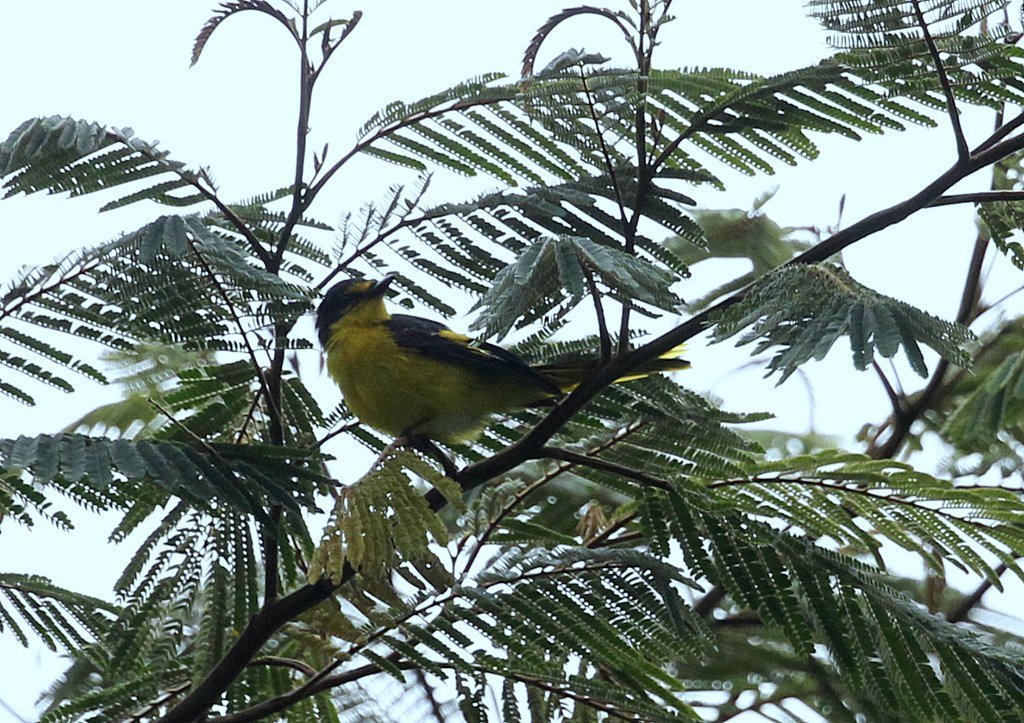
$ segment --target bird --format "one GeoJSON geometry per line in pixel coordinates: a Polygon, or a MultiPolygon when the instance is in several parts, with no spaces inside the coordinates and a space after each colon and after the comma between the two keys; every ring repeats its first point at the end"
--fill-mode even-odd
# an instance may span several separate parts
{"type": "MultiPolygon", "coordinates": [[[[384,301],[395,274],[389,274],[380,279],[347,279],[329,288],[317,309],[315,327],[326,357],[326,369],[339,388],[348,407],[360,422],[397,439],[423,439],[452,444],[476,439],[493,415],[552,403],[593,374],[599,363],[532,366],[514,353],[499,346],[454,331],[438,321],[405,314],[390,314],[384,301]]],[[[661,371],[673,371],[689,367],[689,363],[671,353],[623,380],[661,371]]]]}

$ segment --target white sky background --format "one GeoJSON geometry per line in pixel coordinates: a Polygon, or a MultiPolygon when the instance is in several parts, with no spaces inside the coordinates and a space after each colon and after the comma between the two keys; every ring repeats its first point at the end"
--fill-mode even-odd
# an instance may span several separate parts
{"type": "MultiPolygon", "coordinates": [[[[187,68],[193,38],[214,7],[213,0],[165,2],[52,0],[46,3],[4,1],[0,21],[0,140],[26,118],[57,113],[135,130],[140,139],[159,141],[175,160],[212,169],[224,199],[239,199],[289,184],[293,174],[297,53],[280,27],[259,13],[244,13],[228,20],[215,34],[196,68],[187,68]]],[[[351,147],[359,124],[391,100],[414,100],[486,71],[518,72],[522,51],[538,25],[571,2],[515,2],[379,0],[358,4],[332,0],[319,13],[342,17],[362,8],[365,17],[320,81],[314,104],[311,150],[329,141],[334,159],[351,147]]],[[[778,183],[781,189],[765,210],[782,225],[825,227],[835,223],[840,196],[847,195],[844,225],[910,196],[950,165],[956,154],[947,121],[937,129],[866,138],[861,144],[841,139],[819,139],[823,158],[752,179],[714,167],[730,189],[725,194],[701,188],[693,192],[702,207],[748,208],[753,198],[778,183]]],[[[747,361],[749,351],[725,345],[709,348],[696,339],[686,355],[695,365],[679,381],[699,391],[712,391],[735,411],[771,410],[780,417],[774,425],[803,432],[813,422],[817,431],[850,437],[864,421],[882,421],[889,405],[874,375],[854,371],[845,344],[838,345],[825,362],[808,365],[816,402],[812,417],[807,391],[796,376],[779,389],[757,369],[727,374],[747,361]]],[[[713,2],[676,1],[677,20],[663,31],[657,67],[724,66],[770,74],[813,63],[828,52],[819,25],[804,16],[801,1],[721,0],[713,2]]],[[[859,281],[949,319],[954,315],[975,232],[969,207],[929,210],[847,251],[844,261],[859,281]]],[[[99,195],[70,200],[39,194],[0,202],[0,242],[4,259],[1,285],[22,265],[46,263],[76,248],[101,243],[169,211],[144,204],[98,216],[99,195]]],[[[0,538],[0,570],[48,575],[59,585],[107,598],[127,553],[105,543],[113,522],[73,514],[78,530],[59,534],[41,523],[30,533],[7,523],[0,538]]],[[[97,405],[118,398],[120,390],[92,388],[73,378],[81,393],[42,395],[34,409],[0,398],[0,437],[53,432],[97,405]]],[[[39,692],[62,670],[64,662],[46,651],[21,649],[9,636],[0,636],[0,700],[28,719],[39,692]]],[[[314,215],[332,223],[409,175],[392,166],[368,159],[350,164],[314,208],[314,215]]],[[[584,47],[624,61],[622,37],[593,19],[567,23],[548,39],[537,67],[567,47],[584,47]]],[[[480,177],[472,185],[435,183],[428,202],[457,200],[496,186],[480,177]]],[[[965,116],[970,141],[977,144],[991,126],[991,113],[972,111],[965,116]]],[[[995,277],[1004,291],[1021,282],[1004,262],[995,277]]],[[[338,401],[337,390],[326,382],[315,387],[327,409],[338,401]]],[[[308,376],[316,373],[318,352],[306,352],[301,359],[308,376]]],[[[711,285],[704,281],[699,289],[680,288],[683,297],[694,298],[711,285]]],[[[901,365],[901,380],[913,387],[921,382],[901,365]]],[[[962,190],[987,186],[981,174],[962,190]]],[[[0,706],[0,723],[19,720],[0,706]]]]}

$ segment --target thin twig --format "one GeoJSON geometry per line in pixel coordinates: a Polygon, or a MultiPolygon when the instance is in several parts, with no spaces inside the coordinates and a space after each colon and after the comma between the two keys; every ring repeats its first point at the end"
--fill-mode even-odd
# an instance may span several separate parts
{"type": "Polygon", "coordinates": [[[212,456],[220,457],[217,452],[208,442],[197,435],[190,429],[176,418],[158,402],[155,399],[149,398],[148,403],[155,408],[169,420],[174,426],[183,431],[186,436],[205,450],[212,456]]]}
{"type": "Polygon", "coordinates": [[[186,682],[172,687],[165,691],[164,694],[155,699],[143,709],[134,714],[127,720],[144,722],[150,720],[153,714],[175,697],[188,690],[190,683],[186,682]]]}
{"type": "Polygon", "coordinates": [[[594,549],[605,546],[607,544],[615,544],[623,541],[625,535],[611,539],[611,536],[616,532],[626,527],[638,518],[636,514],[629,514],[620,518],[593,537],[583,543],[586,547],[594,549]]]}
{"type": "Polygon", "coordinates": [[[902,414],[903,410],[903,404],[901,398],[887,378],[876,360],[872,360],[872,366],[876,374],[884,388],[892,407],[894,416],[898,416],[902,414]]]}
{"type": "Polygon", "coordinates": [[[297,671],[308,677],[314,676],[317,670],[300,660],[275,656],[262,656],[251,661],[250,666],[286,667],[297,671]]]}
{"type": "Polygon", "coordinates": [[[927,206],[931,208],[957,204],[970,203],[1006,202],[1017,201],[1024,201],[1024,191],[985,191],[981,192],[943,195],[927,206]]]}
{"type": "Polygon", "coordinates": [[[347,432],[352,431],[360,426],[360,422],[356,421],[342,426],[336,430],[329,432],[314,444],[310,449],[315,450],[319,449],[327,442],[335,437],[347,432]]]}
{"type": "MultiPolygon", "coordinates": [[[[931,405],[943,386],[950,364],[946,359],[942,357],[937,364],[928,383],[911,404],[902,406],[898,414],[894,413],[890,433],[882,445],[877,444],[878,434],[867,451],[869,455],[877,459],[893,457],[902,445],[912,425],[931,405]]],[[[976,238],[972,255],[967,272],[956,319],[958,323],[969,324],[980,295],[981,274],[989,241],[980,233],[976,238]]]]}
{"type": "Polygon", "coordinates": [[[594,280],[592,271],[588,266],[584,265],[583,270],[585,279],[594,304],[599,334],[600,357],[599,362],[600,365],[607,363],[611,356],[611,340],[609,334],[600,293],[594,280]]]}
{"type": "Polygon", "coordinates": [[[380,231],[373,239],[365,244],[354,249],[350,255],[336,264],[334,268],[314,286],[318,290],[323,288],[355,261],[394,234],[401,230],[423,222],[449,215],[449,213],[440,214],[435,211],[431,211],[414,217],[407,216],[393,226],[384,231],[380,231]]]}
{"type": "MultiPolygon", "coordinates": [[[[328,689],[354,682],[363,678],[381,673],[380,667],[375,664],[368,664],[355,669],[324,678],[315,686],[311,689],[299,688],[232,714],[206,719],[208,723],[241,723],[258,720],[285,709],[306,698],[328,689]]],[[[393,653],[387,657],[391,662],[399,667],[405,667],[397,660],[397,654],[393,653]]]]}
{"type": "Polygon", "coordinates": [[[586,97],[588,109],[594,126],[595,133],[612,187],[623,228],[627,226],[626,209],[616,173],[616,169],[612,159],[610,150],[607,145],[597,114],[595,101],[588,85],[584,67],[580,65],[580,78],[582,87],[586,97]]]}
{"type": "Polygon", "coordinates": [[[413,673],[416,678],[418,683],[423,690],[431,709],[432,714],[437,723],[445,723],[446,718],[440,705],[436,698],[434,689],[429,683],[423,670],[419,668],[414,668],[413,673]]]}
{"type": "Polygon", "coordinates": [[[947,108],[955,137],[958,157],[962,161],[966,161],[970,156],[970,150],[961,124],[954,94],[940,54],[932,36],[918,0],[911,0],[914,11],[918,24],[921,29],[929,52],[936,67],[936,71],[944,94],[947,108]]]}
{"type": "MultiPolygon", "coordinates": [[[[973,592],[968,595],[946,615],[946,620],[951,623],[958,623],[964,621],[970,613],[981,601],[986,592],[995,584],[992,580],[984,579],[973,592]]],[[[1008,566],[1005,562],[998,565],[995,569],[996,577],[1000,577],[1008,570],[1008,566]]]]}
{"type": "MultiPolygon", "coordinates": [[[[531,494],[575,466],[576,462],[566,461],[545,474],[526,487],[515,494],[489,523],[487,528],[479,537],[476,545],[470,554],[468,561],[463,565],[463,569],[468,572],[471,568],[486,542],[495,531],[503,520],[531,494]]],[[[586,454],[595,455],[616,445],[646,426],[648,422],[641,422],[629,425],[610,438],[588,450],[586,454]]],[[[458,545],[458,552],[461,552],[463,543],[469,539],[467,535],[458,545]]]]}
{"type": "Polygon", "coordinates": [[[301,18],[301,34],[299,40],[299,109],[296,127],[295,165],[292,192],[292,206],[282,228],[269,270],[274,273],[279,269],[292,232],[303,212],[309,206],[306,201],[305,174],[306,151],[309,132],[309,122],[313,93],[316,77],[310,63],[308,52],[308,40],[309,1],[304,0],[301,18]]]}
{"type": "Polygon", "coordinates": [[[991,531],[991,526],[970,518],[960,516],[941,508],[933,508],[921,503],[931,501],[924,498],[918,501],[894,494],[877,493],[871,488],[831,483],[823,479],[778,477],[774,478],[753,477],[717,481],[707,484],[707,488],[712,489],[741,486],[753,484],[774,485],[791,485],[812,487],[837,493],[844,493],[922,510],[958,523],[969,526],[984,532],[991,531]]]}
{"type": "MultiPolygon", "coordinates": [[[[261,387],[261,392],[268,402],[268,406],[272,407],[275,403],[270,394],[270,387],[262,366],[257,359],[255,351],[249,340],[248,334],[236,311],[235,306],[195,242],[192,238],[188,238],[189,245],[199,262],[206,276],[221,298],[241,336],[251,363],[261,387]]],[[[239,430],[239,435],[236,441],[241,441],[243,430],[239,430]]]]}
{"type": "Polygon", "coordinates": [[[648,474],[624,465],[564,449],[552,447],[542,447],[537,453],[537,458],[544,458],[561,460],[598,470],[612,473],[654,487],[670,492],[676,489],[669,481],[654,477],[648,474]]]}

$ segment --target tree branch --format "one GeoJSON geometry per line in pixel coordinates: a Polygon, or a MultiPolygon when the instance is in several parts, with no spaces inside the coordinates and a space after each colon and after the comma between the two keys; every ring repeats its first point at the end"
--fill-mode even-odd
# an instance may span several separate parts
{"type": "Polygon", "coordinates": [[[611,356],[611,340],[608,329],[600,293],[595,282],[591,269],[587,266],[583,265],[584,276],[591,296],[594,302],[595,312],[598,327],[600,352],[599,363],[601,365],[607,363],[611,356]]]}
{"type": "MultiPolygon", "coordinates": [[[[319,681],[311,689],[299,688],[236,713],[208,719],[208,723],[244,723],[258,720],[277,712],[284,710],[298,702],[323,691],[380,673],[380,668],[375,664],[368,664],[361,667],[326,677],[319,681]]],[[[409,667],[397,661],[397,655],[393,653],[387,658],[400,667],[409,667]]]]}
{"type": "Polygon", "coordinates": [[[1024,191],[986,191],[982,192],[944,195],[928,205],[932,208],[949,205],[965,203],[975,203],[1024,201],[1024,191]]]}
{"type": "MultiPolygon", "coordinates": [[[[203,718],[224,692],[268,641],[282,626],[326,599],[333,593],[335,586],[326,578],[313,584],[304,586],[285,596],[268,601],[250,620],[233,645],[202,680],[177,704],[159,719],[157,723],[190,723],[203,718]]],[[[347,566],[343,579],[348,580],[355,572],[347,566]]]]}
{"type": "Polygon", "coordinates": [[[936,67],[936,71],[944,94],[947,107],[947,114],[949,115],[955,137],[958,157],[962,162],[970,158],[970,151],[962,127],[953,91],[939,52],[930,31],[920,6],[920,0],[911,0],[915,15],[929,52],[936,67]]]}
{"type": "MultiPolygon", "coordinates": [[[[967,596],[946,615],[946,620],[951,623],[958,623],[964,621],[972,610],[979,604],[987,591],[994,585],[993,581],[987,579],[982,581],[974,591],[967,596]]],[[[1001,563],[995,569],[996,576],[1001,576],[1007,571],[1008,567],[1007,563],[1001,563]]]]}
{"type": "Polygon", "coordinates": [[[301,31],[298,44],[300,53],[299,100],[299,108],[296,131],[295,165],[292,192],[292,205],[281,230],[269,270],[275,272],[279,269],[291,235],[302,213],[309,206],[305,199],[306,191],[304,182],[306,155],[313,90],[315,82],[315,74],[310,62],[308,52],[308,34],[309,2],[304,0],[301,18],[301,31]]]}
{"type": "Polygon", "coordinates": [[[666,480],[654,477],[643,472],[617,463],[559,448],[546,446],[537,451],[536,459],[555,459],[619,475],[668,492],[675,491],[673,485],[666,480]]]}

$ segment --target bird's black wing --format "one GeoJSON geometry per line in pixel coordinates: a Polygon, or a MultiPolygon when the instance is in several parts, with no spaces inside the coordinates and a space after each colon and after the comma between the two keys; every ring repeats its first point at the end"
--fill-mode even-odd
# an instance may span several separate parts
{"type": "Polygon", "coordinates": [[[498,346],[455,332],[438,322],[410,315],[396,314],[386,323],[397,345],[416,352],[424,357],[478,371],[484,375],[521,376],[525,382],[531,382],[554,395],[562,392],[551,379],[538,372],[516,355],[498,346]]]}

